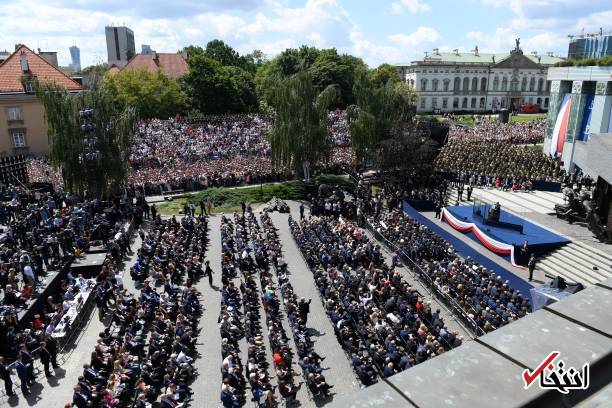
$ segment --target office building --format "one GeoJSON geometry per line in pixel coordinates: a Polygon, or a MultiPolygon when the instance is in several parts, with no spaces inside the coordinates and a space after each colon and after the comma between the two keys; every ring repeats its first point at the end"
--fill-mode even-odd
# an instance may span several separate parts
{"type": "Polygon", "coordinates": [[[105,29],[108,59],[107,60],[109,66],[114,65],[121,67],[125,66],[130,59],[135,55],[135,44],[133,31],[127,27],[123,26],[118,27],[112,26],[107,26],[105,29]]]}
{"type": "Polygon", "coordinates": [[[81,70],[80,49],[75,45],[69,48],[70,53],[71,57],[71,65],[70,63],[71,68],[75,71],[79,71],[81,70]]]}
{"type": "Polygon", "coordinates": [[[601,28],[598,33],[575,35],[569,35],[570,41],[568,51],[568,58],[574,60],[578,60],[590,58],[601,58],[607,55],[612,55],[612,31],[604,32],[601,28]]]}
{"type": "Polygon", "coordinates": [[[152,54],[154,51],[152,50],[150,45],[142,44],[141,47],[141,54],[148,55],[152,54]]]}

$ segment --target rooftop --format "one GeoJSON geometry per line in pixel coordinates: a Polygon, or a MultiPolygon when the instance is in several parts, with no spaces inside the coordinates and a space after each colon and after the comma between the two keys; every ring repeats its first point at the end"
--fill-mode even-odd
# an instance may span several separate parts
{"type": "Polygon", "coordinates": [[[188,72],[188,67],[186,59],[184,55],[180,53],[160,53],[154,52],[150,54],[136,54],[127,64],[122,70],[132,69],[130,70],[146,69],[152,72],[156,72],[160,68],[164,74],[170,78],[178,78],[184,75],[188,72]]]}
{"type": "MultiPolygon", "coordinates": [[[[394,65],[399,66],[408,66],[417,63],[427,63],[431,62],[438,63],[468,63],[472,64],[476,63],[485,64],[489,64],[498,63],[510,57],[511,53],[479,53],[467,52],[465,53],[443,52],[432,53],[420,59],[418,59],[409,63],[399,63],[394,65]]],[[[527,58],[536,63],[543,65],[552,65],[563,60],[562,58],[548,55],[546,54],[543,55],[523,54],[527,58]]]]}
{"type": "Polygon", "coordinates": [[[0,93],[15,93],[24,92],[23,84],[21,80],[24,75],[35,77],[42,82],[51,82],[63,87],[68,90],[82,90],[81,86],[56,67],[52,65],[40,56],[24,45],[20,45],[9,57],[0,64],[0,93]],[[26,57],[28,66],[28,72],[23,72],[21,64],[21,56],[23,53],[26,57]]]}

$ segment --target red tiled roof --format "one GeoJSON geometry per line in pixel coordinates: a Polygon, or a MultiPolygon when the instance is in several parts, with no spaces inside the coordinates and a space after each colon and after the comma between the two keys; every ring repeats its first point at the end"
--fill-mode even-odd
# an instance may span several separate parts
{"type": "Polygon", "coordinates": [[[188,72],[188,65],[183,55],[179,53],[156,53],[154,54],[136,54],[122,70],[129,69],[135,70],[142,69],[146,69],[153,72],[160,68],[164,74],[170,78],[178,78],[184,75],[188,72]]]}
{"type": "Polygon", "coordinates": [[[20,45],[7,59],[0,64],[0,93],[25,92],[21,80],[22,76],[27,75],[35,76],[40,82],[51,82],[70,90],[82,90],[82,86],[63,73],[60,69],[55,67],[24,45],[20,45]],[[21,69],[20,56],[22,53],[26,53],[29,68],[29,72],[24,74],[21,69]]]}
{"type": "Polygon", "coordinates": [[[114,64],[113,63],[106,73],[109,75],[114,75],[120,72],[120,68],[114,64]]]}

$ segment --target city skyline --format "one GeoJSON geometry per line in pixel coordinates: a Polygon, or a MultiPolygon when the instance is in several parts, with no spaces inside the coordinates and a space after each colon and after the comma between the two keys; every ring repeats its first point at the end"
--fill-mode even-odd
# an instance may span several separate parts
{"type": "Polygon", "coordinates": [[[76,44],[81,50],[82,67],[107,61],[104,27],[110,24],[127,26],[134,30],[136,44],[148,44],[161,52],[175,52],[188,44],[203,45],[213,38],[222,39],[243,54],[259,48],[270,58],[286,48],[306,44],[322,48],[335,47],[341,52],[361,57],[372,67],[384,62],[393,63],[410,61],[423,56],[423,52],[437,48],[446,52],[456,48],[463,52],[470,51],[477,44],[482,52],[506,52],[512,48],[516,37],[520,37],[524,51],[552,52],[566,57],[569,40],[566,35],[611,28],[612,8],[608,2],[597,0],[586,3],[573,0],[542,0],[534,3],[521,0],[468,0],[461,2],[434,0],[386,0],[373,7],[370,2],[339,0],[236,0],[228,1],[214,0],[205,4],[192,0],[181,0],[168,7],[166,2],[136,0],[129,3],[113,0],[101,4],[91,0],[81,0],[69,3],[64,0],[15,1],[2,7],[0,17],[7,23],[0,27],[0,49],[12,50],[15,43],[24,43],[34,49],[57,51],[60,65],[70,64],[69,47],[76,44]],[[38,24],[30,24],[35,18],[38,24]]]}

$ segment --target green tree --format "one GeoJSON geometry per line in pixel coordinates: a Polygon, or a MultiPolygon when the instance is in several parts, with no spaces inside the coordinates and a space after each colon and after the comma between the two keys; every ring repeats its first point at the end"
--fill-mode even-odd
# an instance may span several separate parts
{"type": "Polygon", "coordinates": [[[196,53],[188,56],[189,71],[184,80],[188,94],[192,97],[193,106],[205,114],[220,113],[245,112],[256,110],[258,106],[252,74],[238,67],[232,66],[224,66],[218,61],[200,53],[196,53]]]}
{"type": "Polygon", "coordinates": [[[366,66],[361,59],[348,55],[339,55],[336,49],[329,49],[319,50],[313,47],[303,46],[299,48],[288,48],[272,60],[265,63],[259,67],[255,76],[255,82],[258,97],[269,105],[275,105],[274,94],[272,90],[279,81],[293,75],[302,70],[307,70],[312,74],[313,83],[321,89],[331,85],[335,86],[339,94],[334,107],[345,107],[355,102],[352,92],[355,72],[359,69],[364,69],[366,66]]]}
{"type": "Polygon", "coordinates": [[[374,69],[370,71],[370,77],[372,81],[376,86],[380,86],[385,85],[390,81],[393,83],[397,83],[401,81],[401,77],[394,66],[385,63],[374,69]]]}
{"type": "Polygon", "coordinates": [[[368,71],[361,69],[356,73],[353,91],[356,100],[356,104],[348,108],[352,142],[358,161],[377,161],[380,168],[386,164],[397,162],[391,159],[399,154],[397,149],[408,144],[404,136],[409,131],[415,112],[415,105],[416,95],[405,83],[388,81],[383,85],[373,81],[368,71]]]}
{"type": "Polygon", "coordinates": [[[311,176],[311,168],[329,155],[330,147],[327,125],[327,115],[328,109],[334,102],[337,96],[335,86],[329,86],[320,93],[313,83],[312,75],[308,71],[304,70],[294,75],[284,79],[276,86],[274,91],[275,109],[277,114],[274,127],[269,136],[272,151],[271,158],[274,166],[283,166],[292,167],[296,174],[303,176],[307,181],[311,176]]]}
{"type": "Polygon", "coordinates": [[[106,75],[102,84],[110,91],[119,107],[134,106],[140,118],[157,118],[166,119],[174,116],[178,113],[184,113],[188,107],[189,101],[187,94],[182,91],[177,81],[170,79],[159,70],[152,72],[145,69],[139,70],[124,70],[114,75],[106,75]]]}
{"type": "Polygon", "coordinates": [[[77,94],[72,94],[52,83],[33,81],[34,88],[45,109],[45,117],[48,127],[48,134],[50,146],[50,158],[53,166],[60,169],[67,190],[80,194],[87,190],[102,196],[107,194],[120,192],[127,182],[128,170],[128,159],[130,154],[131,142],[137,122],[136,110],[131,106],[120,108],[115,105],[113,95],[102,86],[98,80],[94,79],[89,89],[77,94]],[[96,142],[94,149],[99,152],[98,159],[88,160],[84,157],[86,145],[79,112],[84,109],[93,109],[94,113],[92,122],[96,125],[93,132],[96,142]]]}

